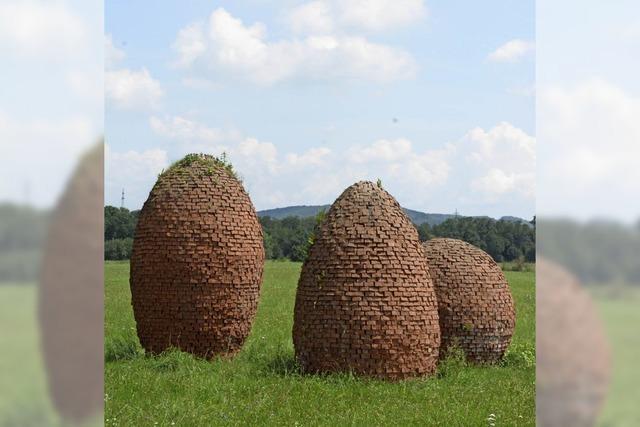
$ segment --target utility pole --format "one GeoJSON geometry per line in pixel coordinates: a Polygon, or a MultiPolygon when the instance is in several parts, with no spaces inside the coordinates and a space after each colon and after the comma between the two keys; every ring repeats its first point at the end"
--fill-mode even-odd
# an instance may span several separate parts
{"type": "Polygon", "coordinates": [[[121,200],[121,209],[124,208],[125,196],[125,192],[123,187],[122,191],[121,200]]]}

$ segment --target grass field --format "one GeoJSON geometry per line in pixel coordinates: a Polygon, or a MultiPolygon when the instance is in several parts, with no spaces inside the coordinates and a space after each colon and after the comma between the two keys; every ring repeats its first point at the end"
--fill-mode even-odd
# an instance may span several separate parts
{"type": "Polygon", "coordinates": [[[410,425],[487,426],[494,417],[496,426],[535,425],[535,281],[533,272],[506,272],[516,301],[517,315],[516,334],[502,366],[469,366],[461,360],[453,358],[441,364],[437,376],[394,383],[358,378],[346,374],[325,376],[302,375],[296,369],[291,334],[295,292],[301,264],[288,262],[267,262],[258,313],[251,334],[239,355],[232,360],[202,361],[184,353],[173,351],[156,357],[146,356],[139,346],[130,301],[128,262],[106,262],[105,270],[105,425],[188,426],[221,425],[316,425],[339,426],[410,425]]]}
{"type": "Polygon", "coordinates": [[[640,286],[620,288],[616,295],[598,290],[592,290],[594,299],[599,309],[604,324],[612,355],[612,376],[607,400],[598,424],[602,426],[633,427],[640,425],[640,409],[638,405],[638,384],[640,384],[640,372],[637,368],[637,364],[640,357],[640,336],[637,329],[640,324],[640,286]]]}
{"type": "Polygon", "coordinates": [[[47,384],[40,348],[40,337],[37,319],[37,286],[33,284],[2,284],[0,286],[0,426],[18,426],[60,425],[48,395],[47,384]]]}

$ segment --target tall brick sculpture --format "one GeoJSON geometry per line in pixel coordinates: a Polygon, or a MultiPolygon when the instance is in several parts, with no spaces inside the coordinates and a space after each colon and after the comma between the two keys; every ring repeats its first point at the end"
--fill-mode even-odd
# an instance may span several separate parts
{"type": "Polygon", "coordinates": [[[446,238],[435,238],[424,243],[425,252],[438,300],[438,310],[442,337],[440,357],[444,357],[451,345],[456,344],[463,350],[470,361],[479,362],[494,362],[501,359],[510,343],[515,327],[515,308],[509,285],[501,269],[487,253],[476,247],[461,240],[446,238]]]}
{"type": "Polygon", "coordinates": [[[296,357],[303,371],[311,373],[322,373],[352,371],[357,374],[393,380],[433,373],[437,362],[440,337],[436,299],[424,254],[415,228],[392,196],[380,187],[370,182],[358,182],[345,190],[331,207],[322,223],[317,227],[315,241],[303,266],[298,285],[295,307],[293,335],[296,357]]]}
{"type": "Polygon", "coordinates": [[[224,161],[208,155],[189,155],[160,175],[141,211],[133,245],[130,280],[133,308],[141,345],[150,353],[158,353],[172,346],[199,356],[210,358],[216,355],[232,355],[239,351],[250,331],[257,307],[264,263],[264,254],[262,232],[255,210],[246,192],[229,165],[224,161]]]}
{"type": "Polygon", "coordinates": [[[594,426],[603,407],[608,393],[611,376],[611,354],[603,323],[596,306],[590,296],[576,277],[559,264],[538,255],[536,266],[536,303],[537,315],[536,332],[537,350],[536,379],[536,404],[537,422],[540,427],[555,426],[594,426]]]}
{"type": "MultiPolygon", "coordinates": [[[[104,312],[104,275],[103,228],[104,224],[103,169],[104,163],[103,142],[101,141],[81,158],[52,214],[41,266],[41,281],[38,291],[38,309],[41,338],[41,344],[51,400],[66,425],[86,425],[91,420],[100,415],[104,404],[104,352],[103,348],[104,312]]],[[[26,363],[21,369],[28,369],[26,363]]]]}

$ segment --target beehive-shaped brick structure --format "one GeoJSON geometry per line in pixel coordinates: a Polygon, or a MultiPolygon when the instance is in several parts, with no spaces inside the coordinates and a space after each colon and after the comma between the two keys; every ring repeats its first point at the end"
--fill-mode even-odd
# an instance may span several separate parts
{"type": "MultiPolygon", "coordinates": [[[[103,186],[104,146],[102,140],[81,158],[61,197],[52,213],[41,268],[41,282],[38,291],[38,308],[41,337],[41,344],[51,400],[58,413],[64,421],[63,425],[85,425],[100,414],[104,405],[104,308],[104,282],[103,217],[104,207],[103,186]]],[[[28,363],[18,369],[27,370],[28,363]]]]}
{"type": "Polygon", "coordinates": [[[357,374],[393,380],[433,373],[437,362],[440,336],[435,295],[422,249],[416,230],[395,199],[383,189],[369,182],[359,182],[346,189],[331,207],[322,223],[317,227],[315,241],[303,266],[298,285],[295,308],[293,334],[296,357],[303,372],[322,373],[351,371],[357,374]]]}
{"type": "Polygon", "coordinates": [[[450,346],[457,345],[463,350],[470,361],[479,362],[494,362],[501,359],[510,343],[515,327],[515,308],[509,285],[502,271],[489,254],[474,246],[461,240],[446,238],[435,238],[424,243],[425,251],[431,275],[437,295],[441,334],[441,358],[445,356],[450,346]]]}
{"type": "Polygon", "coordinates": [[[210,358],[216,355],[232,355],[239,351],[250,331],[257,307],[264,263],[264,254],[262,232],[255,210],[248,195],[228,164],[209,155],[189,155],[160,175],[140,213],[133,246],[130,281],[134,314],[141,345],[149,352],[158,353],[172,346],[199,356],[210,358]]]}
{"type": "Polygon", "coordinates": [[[536,263],[536,309],[537,313],[536,332],[537,357],[536,372],[536,404],[537,422],[540,427],[565,426],[592,426],[596,424],[600,412],[606,400],[611,373],[611,355],[602,321],[598,315],[598,311],[588,292],[580,285],[578,279],[561,266],[554,262],[539,256],[536,263]]]}

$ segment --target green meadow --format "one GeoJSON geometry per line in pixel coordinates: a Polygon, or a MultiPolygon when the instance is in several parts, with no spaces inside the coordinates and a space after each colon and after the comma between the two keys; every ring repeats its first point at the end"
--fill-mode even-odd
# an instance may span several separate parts
{"type": "Polygon", "coordinates": [[[259,308],[252,331],[242,350],[233,360],[204,361],[178,351],[171,351],[159,356],[146,356],[138,342],[130,301],[129,262],[107,262],[105,266],[105,426],[139,426],[280,425],[297,426],[319,425],[334,426],[413,425],[484,426],[488,425],[535,426],[535,277],[533,272],[505,271],[516,301],[517,317],[516,333],[503,363],[493,366],[473,366],[454,356],[441,363],[435,376],[394,383],[356,377],[346,374],[321,376],[300,374],[296,365],[291,335],[295,294],[301,263],[267,261],[259,308]]]}

